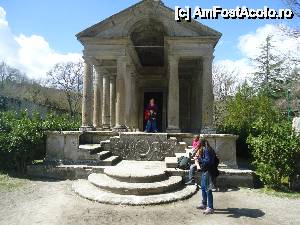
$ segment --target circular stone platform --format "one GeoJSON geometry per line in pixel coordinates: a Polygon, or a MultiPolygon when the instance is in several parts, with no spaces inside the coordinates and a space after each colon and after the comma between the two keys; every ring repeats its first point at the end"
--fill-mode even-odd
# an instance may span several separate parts
{"type": "Polygon", "coordinates": [[[117,167],[109,167],[104,169],[104,173],[109,176],[121,181],[124,181],[132,183],[137,183],[154,182],[163,180],[167,178],[167,176],[164,170],[158,169],[148,169],[136,167],[115,166],[117,167]]]}
{"type": "Polygon", "coordinates": [[[103,173],[94,173],[89,175],[88,180],[79,180],[75,182],[72,187],[76,193],[83,197],[100,203],[111,204],[134,205],[146,205],[167,203],[188,198],[197,191],[196,186],[184,186],[182,180],[182,176],[172,176],[165,172],[166,168],[164,162],[158,161],[123,161],[115,166],[105,168],[103,173]]]}
{"type": "Polygon", "coordinates": [[[156,182],[144,183],[134,183],[122,182],[103,174],[91,174],[88,178],[89,182],[98,187],[105,190],[109,191],[113,193],[127,195],[144,195],[159,194],[173,191],[180,188],[182,184],[182,176],[173,176],[169,177],[165,180],[160,181],[156,182]]]}
{"type": "Polygon", "coordinates": [[[86,180],[79,180],[74,183],[72,187],[75,192],[81,196],[90,200],[99,202],[99,203],[119,205],[130,205],[134,206],[143,205],[151,205],[167,203],[187,199],[197,192],[196,186],[192,185],[191,186],[187,186],[182,189],[169,193],[142,196],[132,195],[122,195],[109,192],[100,189],[92,184],[86,180]]]}

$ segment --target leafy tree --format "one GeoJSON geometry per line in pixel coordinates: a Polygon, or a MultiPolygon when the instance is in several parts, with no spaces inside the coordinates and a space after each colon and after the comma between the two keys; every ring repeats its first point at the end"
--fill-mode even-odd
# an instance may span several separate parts
{"type": "Polygon", "coordinates": [[[276,98],[281,97],[284,92],[283,88],[282,88],[285,82],[287,76],[286,71],[284,67],[284,60],[280,59],[274,52],[274,46],[272,45],[272,41],[271,36],[267,36],[265,41],[260,48],[260,51],[257,57],[252,60],[257,70],[254,74],[253,83],[254,87],[257,91],[261,91],[266,93],[269,97],[276,98]]]}
{"type": "Polygon", "coordinates": [[[48,84],[53,87],[64,91],[65,96],[66,96],[69,108],[70,114],[71,116],[75,115],[75,113],[78,108],[80,103],[82,87],[83,83],[82,79],[83,75],[83,63],[81,62],[75,63],[69,62],[71,63],[61,63],[57,64],[47,73],[48,77],[48,84]]]}
{"type": "Polygon", "coordinates": [[[226,133],[231,133],[239,135],[239,139],[237,141],[237,152],[239,156],[249,157],[250,155],[248,144],[246,142],[247,138],[253,131],[253,125],[256,120],[261,117],[269,117],[271,120],[275,113],[272,109],[273,105],[272,101],[263,93],[257,95],[256,93],[250,85],[245,82],[238,90],[235,96],[227,101],[227,111],[222,122],[218,127],[219,132],[226,133]]]}
{"type": "Polygon", "coordinates": [[[264,118],[259,118],[254,124],[254,128],[256,131],[257,135],[251,133],[247,141],[251,147],[253,158],[253,163],[256,169],[256,172],[265,185],[272,188],[281,188],[283,183],[283,178],[287,177],[290,178],[296,173],[300,174],[297,170],[296,157],[300,152],[300,140],[293,132],[291,128],[291,123],[279,115],[278,115],[271,120],[264,118]]]}

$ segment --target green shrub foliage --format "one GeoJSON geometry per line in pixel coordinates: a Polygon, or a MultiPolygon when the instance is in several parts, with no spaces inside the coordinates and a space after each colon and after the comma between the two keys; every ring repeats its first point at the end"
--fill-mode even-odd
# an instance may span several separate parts
{"type": "Polygon", "coordinates": [[[237,152],[239,156],[247,157],[251,156],[251,152],[249,151],[249,147],[246,141],[249,135],[254,132],[253,125],[258,118],[264,117],[273,118],[276,113],[273,109],[272,111],[273,105],[272,101],[264,94],[256,94],[251,86],[244,84],[238,91],[235,96],[228,100],[226,104],[227,111],[224,117],[222,123],[218,127],[218,132],[223,133],[230,133],[234,134],[239,135],[239,139],[237,141],[237,152]]]}
{"type": "Polygon", "coordinates": [[[71,117],[67,115],[60,115],[48,114],[46,118],[42,119],[38,113],[31,116],[26,112],[19,113],[13,112],[0,112],[0,165],[1,169],[15,169],[20,172],[24,172],[27,164],[32,162],[35,159],[39,159],[45,157],[45,131],[52,131],[56,130],[60,131],[67,130],[77,130],[80,125],[79,119],[71,117]]]}
{"type": "Polygon", "coordinates": [[[260,178],[265,185],[272,188],[281,188],[283,179],[287,177],[289,178],[300,171],[296,171],[296,157],[300,152],[300,138],[295,136],[294,132],[292,131],[290,122],[278,116],[272,119],[260,118],[254,124],[255,134],[250,134],[247,141],[250,145],[253,157],[253,163],[256,169],[256,173],[260,176],[260,178]]]}

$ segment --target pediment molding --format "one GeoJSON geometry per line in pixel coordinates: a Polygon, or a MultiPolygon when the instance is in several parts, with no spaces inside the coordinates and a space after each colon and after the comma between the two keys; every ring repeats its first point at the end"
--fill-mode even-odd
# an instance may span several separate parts
{"type": "Polygon", "coordinates": [[[152,21],[160,23],[165,27],[166,36],[173,37],[212,37],[216,44],[221,36],[221,33],[200,23],[200,22],[193,20],[190,22],[185,21],[179,22],[174,21],[174,10],[171,9],[164,5],[162,1],[148,0],[144,0],[140,2],[88,28],[81,32],[76,35],[79,40],[84,44],[84,38],[88,37],[109,38],[122,38],[129,37],[132,30],[136,26],[140,23],[147,23],[147,21],[151,22],[152,21]]]}

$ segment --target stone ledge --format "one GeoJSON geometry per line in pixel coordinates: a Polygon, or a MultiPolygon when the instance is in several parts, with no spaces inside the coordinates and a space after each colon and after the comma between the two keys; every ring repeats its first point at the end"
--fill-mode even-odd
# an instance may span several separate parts
{"type": "Polygon", "coordinates": [[[72,186],[73,190],[82,197],[86,198],[90,200],[95,201],[100,203],[118,205],[130,205],[134,206],[143,205],[152,205],[168,203],[186,199],[193,195],[198,191],[194,185],[184,187],[183,189],[169,193],[153,195],[142,196],[130,195],[122,195],[104,191],[96,187],[86,180],[79,180],[74,182],[72,186]]]}
{"type": "Polygon", "coordinates": [[[101,166],[76,165],[49,165],[42,164],[38,165],[33,165],[27,166],[27,174],[29,177],[38,178],[48,178],[62,180],[68,179],[72,180],[79,179],[83,179],[87,178],[89,174],[96,173],[102,173],[105,167],[101,166]]]}

